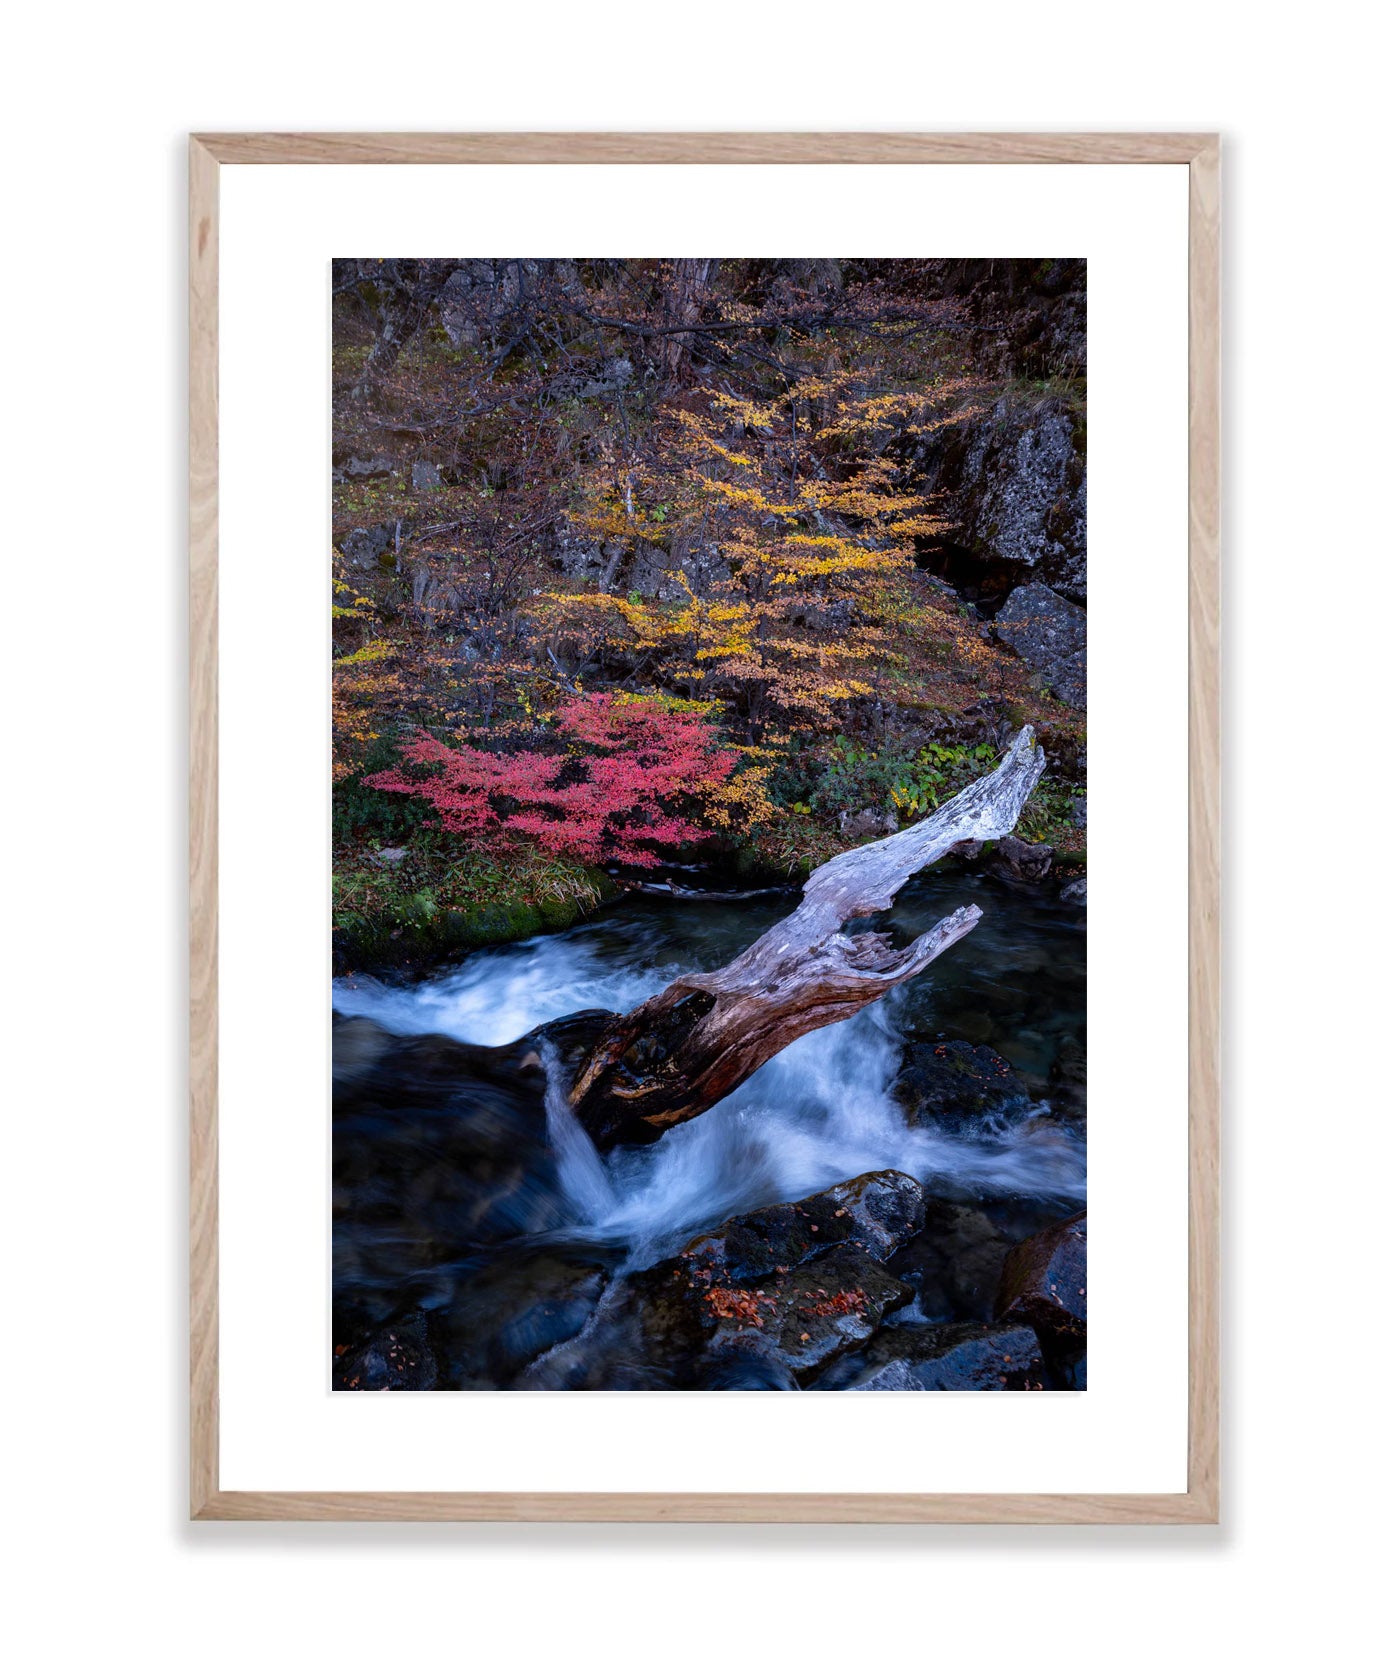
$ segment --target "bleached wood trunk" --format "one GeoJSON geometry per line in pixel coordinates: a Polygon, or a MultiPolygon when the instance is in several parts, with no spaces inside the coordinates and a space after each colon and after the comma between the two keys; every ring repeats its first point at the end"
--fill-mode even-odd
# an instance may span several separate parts
{"type": "Polygon", "coordinates": [[[883,933],[846,933],[848,922],[888,909],[907,880],[961,842],[995,840],[1010,832],[1044,768],[1044,755],[1027,726],[996,768],[918,824],[887,838],[838,855],[812,873],[799,906],[721,970],[684,975],[606,1029],[580,1066],[569,1098],[581,1122],[599,1145],[652,1141],[670,1127],[708,1110],[786,1045],[814,1029],[847,1018],[921,970],[975,926],[982,913],[974,904],[956,910],[901,951],[883,933]]]}

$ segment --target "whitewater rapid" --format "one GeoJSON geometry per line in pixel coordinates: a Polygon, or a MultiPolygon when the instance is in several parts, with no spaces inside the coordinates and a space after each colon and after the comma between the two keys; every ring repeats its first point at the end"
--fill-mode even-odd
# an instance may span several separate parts
{"type": "MultiPolygon", "coordinates": [[[[615,1151],[603,1161],[568,1110],[555,1070],[548,1067],[547,1127],[580,1234],[627,1245],[638,1261],[664,1252],[675,1233],[699,1231],[739,1211],[799,1197],[868,1171],[895,1168],[926,1182],[949,1179],[986,1195],[1025,1195],[1083,1202],[1085,1195],[1085,1145],[1076,1130],[1057,1126],[1043,1103],[1021,1122],[962,1135],[911,1126],[892,1096],[904,1044],[892,995],[851,1018],[798,1039],[710,1112],[673,1129],[654,1145],[615,1151]]],[[[589,925],[474,954],[449,973],[418,985],[389,985],[361,976],[335,982],[333,1004],[345,1014],[368,1016],[396,1034],[441,1034],[485,1047],[509,1044],[544,1023],[586,1008],[625,1011],[695,965],[695,951],[672,952],[673,941],[642,937],[632,944],[589,925]]]]}

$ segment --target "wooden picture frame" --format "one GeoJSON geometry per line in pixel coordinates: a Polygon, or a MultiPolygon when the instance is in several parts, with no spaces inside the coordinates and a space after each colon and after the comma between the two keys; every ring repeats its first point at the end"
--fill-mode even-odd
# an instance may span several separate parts
{"type": "Polygon", "coordinates": [[[202,134],[190,138],[190,1514],[196,1519],[1205,1524],[1219,1520],[1219,631],[1220,413],[1219,140],[1215,134],[202,134]],[[1189,169],[1189,1454],[1186,1492],[1168,1494],[235,1492],[219,1485],[217,971],[217,704],[219,170],[223,164],[1161,164],[1189,169]]]}

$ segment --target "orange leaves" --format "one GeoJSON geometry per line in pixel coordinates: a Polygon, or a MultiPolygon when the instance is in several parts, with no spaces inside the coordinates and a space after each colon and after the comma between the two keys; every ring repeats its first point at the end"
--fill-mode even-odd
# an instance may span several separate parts
{"type": "Polygon", "coordinates": [[[714,1287],[704,1293],[703,1300],[711,1312],[718,1318],[735,1320],[761,1329],[765,1322],[761,1315],[760,1302],[767,1304],[771,1309],[776,1303],[767,1301],[763,1291],[751,1291],[738,1288],[714,1287]]]}
{"type": "Polygon", "coordinates": [[[824,1289],[804,1292],[806,1299],[800,1309],[805,1313],[821,1318],[863,1313],[869,1303],[869,1296],[863,1288],[853,1288],[829,1293],[824,1289]]]}

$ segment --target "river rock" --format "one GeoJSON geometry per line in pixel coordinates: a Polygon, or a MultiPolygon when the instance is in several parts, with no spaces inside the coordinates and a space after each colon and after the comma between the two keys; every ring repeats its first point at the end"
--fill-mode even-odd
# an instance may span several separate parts
{"type": "Polygon", "coordinates": [[[1066,1118],[1081,1122],[1087,1118],[1087,1055],[1082,1043],[1071,1040],[1063,1043],[1050,1069],[1048,1093],[1056,1112],[1066,1118]]]}
{"type": "Polygon", "coordinates": [[[418,1312],[373,1332],[355,1347],[337,1348],[332,1368],[332,1389],[339,1391],[430,1390],[438,1386],[438,1363],[430,1344],[426,1315],[418,1312]]]}
{"type": "Polygon", "coordinates": [[[393,1315],[395,1305],[425,1274],[526,1234],[561,1228],[571,1217],[547,1135],[544,1110],[545,1075],[538,1050],[530,1040],[500,1049],[482,1049],[441,1036],[403,1037],[369,1022],[337,1013],[333,1018],[332,1204],[337,1341],[350,1341],[393,1315]]]}
{"type": "Polygon", "coordinates": [[[886,1314],[913,1301],[914,1289],[879,1263],[922,1222],[922,1194],[915,1181],[895,1172],[879,1172],[844,1183],[799,1202],[755,1210],[693,1240],[676,1256],[609,1285],[584,1331],[535,1360],[514,1383],[516,1388],[599,1389],[726,1387],[774,1388],[806,1383],[830,1362],[871,1338],[886,1314]]]}
{"type": "Polygon", "coordinates": [[[736,1345],[751,1348],[760,1337],[774,1356],[799,1378],[820,1370],[843,1352],[868,1340],[887,1312],[913,1300],[913,1289],[852,1246],[813,1260],[791,1272],[765,1281],[762,1288],[693,1283],[691,1306],[708,1340],[710,1360],[736,1345]]]}
{"type": "Polygon", "coordinates": [[[1014,836],[1007,835],[998,840],[988,855],[986,865],[988,872],[999,879],[1015,883],[1036,883],[1047,879],[1054,862],[1054,849],[1048,845],[1025,842],[1014,836]]]}
{"type": "Polygon", "coordinates": [[[801,1387],[792,1369],[763,1334],[740,1332],[728,1341],[718,1344],[697,1366],[696,1387],[712,1390],[795,1391],[801,1387]]]}
{"type": "Polygon", "coordinates": [[[352,1088],[368,1074],[386,1051],[397,1042],[396,1037],[369,1017],[349,1016],[333,1011],[332,1020],[332,1090],[352,1088]]]}
{"type": "Polygon", "coordinates": [[[1083,1341],[1087,1331],[1087,1213],[1080,1213],[1021,1242],[1007,1256],[998,1292],[997,1318],[1027,1324],[1043,1335],[1083,1341]]]}
{"type": "Polygon", "coordinates": [[[793,1268],[845,1243],[858,1246],[877,1260],[883,1260],[918,1233],[924,1218],[923,1192],[915,1179],[890,1169],[866,1174],[794,1203],[776,1204],[735,1217],[713,1232],[697,1237],[683,1250],[679,1261],[695,1273],[724,1278],[725,1282],[742,1283],[793,1268]]]}
{"type": "Polygon", "coordinates": [[[812,1386],[817,1389],[935,1391],[1024,1391],[1046,1387],[1046,1370],[1035,1332],[1022,1326],[971,1324],[933,1326],[888,1326],[879,1330],[860,1351],[843,1355],[812,1386]]]}
{"type": "Polygon", "coordinates": [[[924,1230],[899,1254],[898,1273],[917,1290],[920,1314],[935,1322],[967,1320],[989,1321],[994,1317],[997,1291],[1005,1259],[1016,1240],[981,1207],[931,1197],[926,1203],[924,1230]]]}
{"type": "Polygon", "coordinates": [[[1010,1122],[1024,1117],[1030,1105],[1028,1092],[1007,1061],[989,1048],[956,1040],[933,1043],[915,1042],[908,1044],[893,1093],[913,1124],[955,1128],[961,1124],[994,1121],[1010,1122]]]}
{"type": "Polygon", "coordinates": [[[434,1315],[436,1332],[443,1355],[447,1387],[468,1389],[504,1387],[539,1355],[582,1330],[602,1294],[609,1270],[604,1257],[585,1249],[555,1248],[539,1250],[513,1250],[461,1279],[450,1304],[434,1315]]]}
{"type": "Polygon", "coordinates": [[[1061,901],[1076,907],[1087,908],[1087,876],[1070,881],[1062,890],[1059,895],[1061,901]]]}
{"type": "Polygon", "coordinates": [[[1077,709],[1086,705],[1087,618],[1084,611],[1039,582],[1024,584],[1013,590],[995,619],[996,634],[1036,671],[1057,697],[1077,709]]]}

